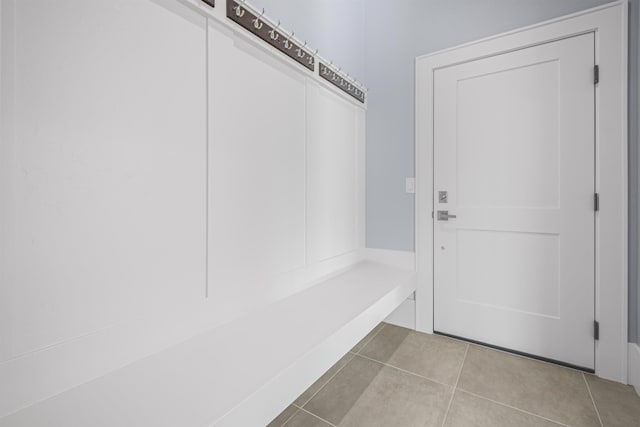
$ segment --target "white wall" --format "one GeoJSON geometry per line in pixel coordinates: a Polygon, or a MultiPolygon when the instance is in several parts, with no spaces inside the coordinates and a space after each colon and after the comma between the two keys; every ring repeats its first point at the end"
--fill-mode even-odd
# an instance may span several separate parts
{"type": "Polygon", "coordinates": [[[3,74],[3,134],[2,147],[12,153],[1,157],[1,168],[10,185],[3,188],[2,201],[7,216],[3,220],[8,232],[0,242],[2,254],[0,309],[9,320],[0,324],[1,359],[6,360],[111,326],[122,319],[138,315],[143,308],[173,301],[191,302],[204,296],[206,260],[204,256],[206,224],[206,130],[205,19],[183,8],[180,15],[148,2],[15,2],[4,2],[3,11],[14,9],[15,20],[3,12],[4,24],[14,26],[13,40],[3,31],[3,66],[14,75],[3,74]],[[142,22],[147,22],[143,31],[135,29],[142,22]]]}
{"type": "Polygon", "coordinates": [[[316,279],[360,260],[364,243],[364,110],[360,105],[324,86],[315,75],[268,50],[224,17],[224,4],[219,4],[212,16],[175,0],[85,0],[37,1],[1,0],[0,83],[0,367],[0,416],[79,384],[308,287],[316,279]]]}

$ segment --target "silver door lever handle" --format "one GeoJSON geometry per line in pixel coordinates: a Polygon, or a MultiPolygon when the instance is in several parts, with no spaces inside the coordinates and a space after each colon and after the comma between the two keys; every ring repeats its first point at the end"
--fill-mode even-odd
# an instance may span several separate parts
{"type": "Polygon", "coordinates": [[[437,213],[437,219],[440,221],[448,221],[449,219],[453,219],[457,217],[456,215],[450,214],[449,215],[449,211],[445,211],[439,210],[437,213]]]}

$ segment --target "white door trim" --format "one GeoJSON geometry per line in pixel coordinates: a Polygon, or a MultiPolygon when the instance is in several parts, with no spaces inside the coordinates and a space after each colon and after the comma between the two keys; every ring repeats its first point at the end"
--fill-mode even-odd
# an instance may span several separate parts
{"type": "Polygon", "coordinates": [[[428,55],[416,58],[416,175],[417,181],[416,204],[416,260],[419,279],[416,292],[416,329],[428,333],[433,332],[433,140],[433,72],[439,68],[511,51],[588,32],[596,32],[596,62],[600,68],[600,82],[596,88],[596,188],[601,197],[600,211],[596,215],[596,296],[595,318],[600,322],[600,339],[596,344],[596,374],[604,378],[626,383],[627,375],[627,189],[627,2],[617,1],[606,5],[428,55]]]}

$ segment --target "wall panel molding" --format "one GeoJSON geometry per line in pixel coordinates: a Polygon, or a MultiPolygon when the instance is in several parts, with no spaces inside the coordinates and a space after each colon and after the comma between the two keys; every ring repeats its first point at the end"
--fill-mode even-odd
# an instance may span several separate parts
{"type": "MultiPolygon", "coordinates": [[[[117,19],[108,13],[95,13],[92,7],[107,7],[113,13],[114,2],[98,5],[91,1],[69,11],[66,7],[77,3],[64,0],[42,10],[15,1],[23,10],[16,21],[4,13],[9,2],[2,2],[1,68],[2,121],[0,153],[13,153],[0,159],[3,174],[9,171],[11,188],[0,187],[1,200],[32,215],[43,200],[58,203],[54,208],[72,218],[102,220],[80,235],[73,222],[56,229],[46,216],[41,231],[58,235],[39,256],[60,258],[65,269],[49,271],[51,281],[35,280],[22,289],[60,293],[42,304],[51,304],[70,321],[55,339],[24,335],[32,343],[19,352],[7,337],[17,333],[17,321],[39,333],[38,321],[54,326],[59,319],[25,297],[18,306],[11,287],[0,288],[0,417],[101,376],[307,288],[364,260],[364,140],[365,106],[326,85],[317,75],[285,62],[281,56],[234,30],[220,8],[193,1],[115,0],[119,10],[117,19]],[[324,154],[342,163],[340,169],[322,170],[334,166],[322,163],[318,174],[351,183],[341,199],[326,199],[333,219],[324,232],[333,239],[322,257],[307,260],[308,244],[307,201],[317,196],[307,185],[308,93],[310,85],[327,108],[337,107],[342,125],[332,136],[343,142],[324,154]],[[5,41],[8,29],[15,24],[19,34],[39,35],[42,25],[49,31],[48,39],[30,39],[29,66],[16,86],[7,61],[14,61],[5,41]],[[19,162],[26,155],[35,156],[44,143],[59,137],[48,156],[35,157],[30,179],[41,180],[25,189],[30,200],[17,200],[13,192],[22,176],[19,162]],[[53,64],[64,73],[54,46],[67,46],[69,73],[35,79],[53,64]],[[81,26],[87,37],[59,44],[60,29],[81,26]],[[127,29],[139,32],[141,15],[147,22],[142,56],[127,29]],[[61,130],[47,139],[26,132],[47,122],[61,130]],[[87,211],[72,202],[98,201],[107,194],[110,198],[102,211],[87,211]],[[47,199],[47,177],[55,176],[63,199],[47,199]],[[147,56],[170,63],[154,73],[138,60],[147,56]],[[76,257],[70,258],[65,243],[82,237],[76,257]],[[17,110],[7,110],[9,88],[15,87],[17,110]],[[17,123],[19,139],[6,138],[10,123],[17,123]],[[57,81],[56,87],[29,85],[29,81],[57,81]],[[101,113],[88,121],[66,119],[96,112],[101,113]],[[50,103],[38,102],[40,110],[27,108],[43,95],[50,103]],[[112,144],[98,144],[95,128],[112,144]],[[56,287],[55,280],[65,280],[74,289],[56,287]],[[109,25],[125,25],[114,29],[120,39],[115,40],[109,25]],[[115,98],[110,106],[92,101],[115,98]],[[203,291],[208,267],[208,299],[203,291]],[[19,316],[10,311],[17,306],[26,311],[19,316]],[[91,75],[83,74],[84,68],[98,67],[91,75]],[[126,250],[118,249],[117,241],[128,243],[126,250]],[[115,197],[131,193],[126,203],[115,197]],[[54,98],[48,91],[66,89],[54,98]],[[143,82],[130,80],[143,73],[143,82]],[[187,56],[172,68],[172,61],[187,56]],[[145,223],[134,221],[144,214],[145,223]],[[113,48],[121,40],[124,49],[113,48]],[[105,270],[92,269],[93,262],[105,270]],[[98,57],[94,46],[102,46],[98,57]],[[122,122],[122,113],[131,120],[122,122]]],[[[23,274],[5,263],[7,248],[2,242],[1,282],[23,287],[23,274]]],[[[26,249],[16,255],[25,268],[44,265],[26,249]]],[[[7,215],[1,214],[0,228],[27,233],[32,227],[15,228],[7,215]]],[[[39,212],[51,212],[52,207],[43,206],[39,212]]]]}

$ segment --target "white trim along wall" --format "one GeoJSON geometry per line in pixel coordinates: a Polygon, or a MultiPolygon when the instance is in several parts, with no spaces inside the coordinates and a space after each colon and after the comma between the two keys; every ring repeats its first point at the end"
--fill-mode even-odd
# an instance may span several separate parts
{"type": "MultiPolygon", "coordinates": [[[[200,0],[114,0],[103,2],[1,0],[0,5],[0,303],[0,419],[210,331],[243,319],[350,269],[364,259],[365,136],[366,104],[334,86],[318,72],[308,69],[226,17],[226,1],[217,1],[215,9],[200,0]]],[[[384,309],[358,323],[342,344],[345,352],[413,291],[413,283],[391,283],[384,309]]],[[[313,369],[323,371],[336,361],[320,354],[313,369]]],[[[351,304],[353,311],[342,320],[343,326],[359,317],[356,304],[351,304]]],[[[330,62],[314,54],[315,61],[330,62]]],[[[338,298],[347,298],[343,288],[338,298]]]]}
{"type": "Polygon", "coordinates": [[[637,394],[640,395],[640,345],[633,343],[628,343],[628,361],[629,359],[628,366],[629,369],[628,374],[628,383],[634,387],[637,394]]]}
{"type": "MultiPolygon", "coordinates": [[[[366,259],[379,263],[385,264],[399,268],[414,271],[415,269],[415,252],[391,250],[368,248],[366,250],[366,259]]],[[[413,294],[408,298],[392,313],[383,321],[391,324],[411,329],[416,329],[416,306],[415,295],[413,294]]]]}
{"type": "Polygon", "coordinates": [[[596,90],[596,190],[601,196],[601,208],[596,217],[596,297],[595,318],[600,324],[600,338],[596,345],[596,375],[627,384],[628,355],[627,334],[627,300],[628,296],[627,269],[627,58],[627,1],[618,1],[602,6],[425,56],[416,58],[416,162],[417,182],[416,205],[416,259],[418,274],[416,297],[416,330],[433,333],[433,178],[433,72],[439,68],[528,47],[593,31],[596,38],[596,61],[601,71],[601,78],[596,90]]]}

